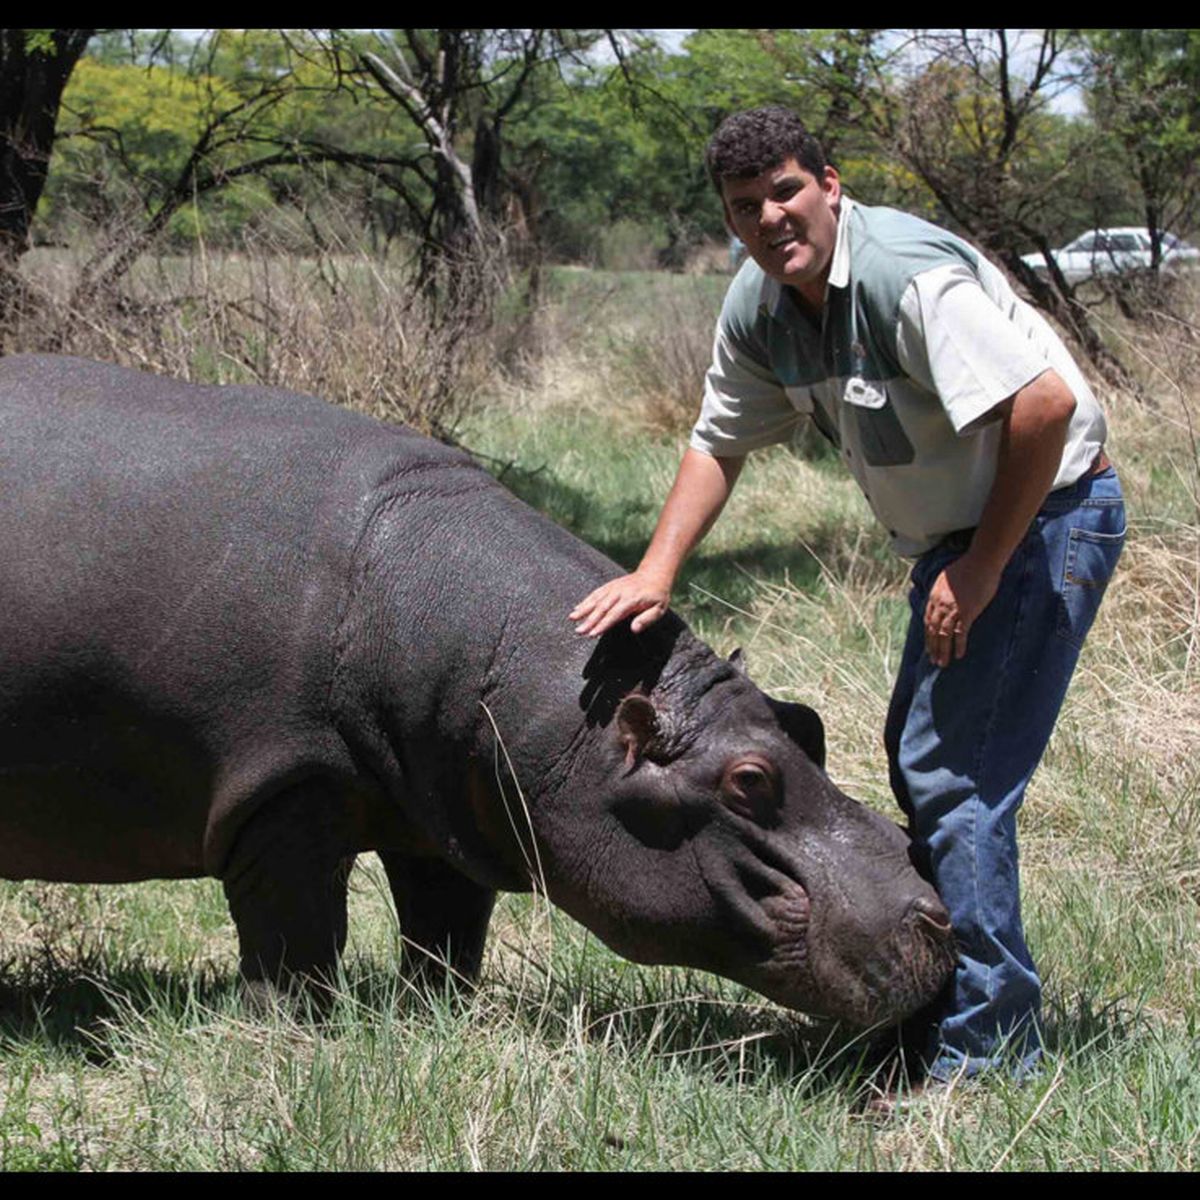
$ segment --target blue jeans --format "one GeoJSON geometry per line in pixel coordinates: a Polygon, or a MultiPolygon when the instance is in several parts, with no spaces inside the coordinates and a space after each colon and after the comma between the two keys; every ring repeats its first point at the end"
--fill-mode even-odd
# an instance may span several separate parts
{"type": "Polygon", "coordinates": [[[966,656],[939,670],[924,651],[924,615],[930,589],[940,572],[967,549],[972,531],[953,535],[916,561],[912,574],[910,626],[884,732],[892,787],[914,836],[913,856],[933,880],[951,916],[962,958],[935,1012],[924,1059],[933,1078],[975,1074],[1006,1061],[1019,1076],[1040,1058],[1040,981],[1024,939],[1020,911],[1015,815],[1052,732],[1084,639],[1121,551],[1126,527],[1122,495],[1115,472],[1110,468],[1050,494],[1004,571],[996,595],[969,632],[966,656]]]}

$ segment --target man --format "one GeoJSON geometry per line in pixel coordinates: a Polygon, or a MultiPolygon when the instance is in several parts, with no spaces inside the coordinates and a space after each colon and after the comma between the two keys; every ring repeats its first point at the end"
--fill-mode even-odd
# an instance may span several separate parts
{"type": "Polygon", "coordinates": [[[975,248],[936,226],[894,210],[858,205],[842,194],[838,175],[795,113],[774,107],[732,115],[712,137],[707,162],[731,231],[746,243],[750,258],[732,283],[719,321],[701,414],[648,549],[636,571],[592,592],[570,615],[579,633],[595,637],[629,616],[635,633],[663,615],[683,559],[717,518],[750,450],[788,438],[806,414],[836,446],[901,555],[912,556],[911,621],[884,733],[893,790],[909,821],[915,848],[951,913],[963,957],[931,1023],[922,1056],[931,1078],[943,1082],[1005,1064],[1019,1076],[1040,1058],[1040,983],[1024,940],[1019,905],[1015,816],[1053,727],[1083,640],[1121,549],[1126,524],[1119,485],[1103,450],[1106,424],[1092,393],[1058,337],[975,248]]]}

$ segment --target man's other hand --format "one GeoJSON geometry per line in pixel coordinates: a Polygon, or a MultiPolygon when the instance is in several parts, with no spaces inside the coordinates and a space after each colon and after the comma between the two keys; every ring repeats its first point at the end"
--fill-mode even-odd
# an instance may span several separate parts
{"type": "Polygon", "coordinates": [[[656,621],[666,612],[670,597],[670,589],[659,581],[640,572],[635,572],[606,583],[589,594],[569,615],[569,619],[577,622],[576,633],[596,638],[632,614],[637,614],[631,625],[632,632],[637,633],[656,621]]]}
{"type": "Polygon", "coordinates": [[[966,654],[969,630],[994,597],[1000,579],[994,572],[978,566],[965,554],[940,573],[932,586],[925,614],[925,635],[926,649],[932,662],[941,669],[948,666],[952,658],[961,659],[966,654]]]}

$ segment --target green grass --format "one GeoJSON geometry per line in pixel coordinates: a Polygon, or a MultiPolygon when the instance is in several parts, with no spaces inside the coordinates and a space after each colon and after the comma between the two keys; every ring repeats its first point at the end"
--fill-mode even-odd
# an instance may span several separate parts
{"type": "MultiPolygon", "coordinates": [[[[175,959],[128,950],[119,919],[134,893],[163,898],[167,884],[125,889],[77,889],[82,907],[114,928],[101,956],[48,965],[35,956],[21,979],[8,966],[0,1027],[5,1087],[0,1123],[0,1152],[6,1169],[606,1169],[1087,1168],[1189,1169],[1197,1166],[1200,1084],[1195,1075],[1196,1032],[1153,1013],[1148,996],[1121,995],[1112,962],[1142,938],[1126,910],[1097,914],[1085,885],[1049,896],[1058,923],[1079,921],[1065,959],[1049,949],[1052,1060],[1044,1075],[1021,1089],[1004,1080],[967,1087],[883,1126],[862,1118],[862,1046],[772,1007],[721,981],[665,969],[636,968],[608,953],[578,926],[524,898],[506,898],[499,912],[483,985],[470,1001],[408,996],[396,984],[394,935],[370,866],[355,896],[356,950],[349,956],[341,999],[324,1022],[240,1010],[231,951],[200,967],[201,941],[175,959]],[[1083,959],[1072,948],[1076,935],[1095,949],[1083,959]],[[74,1033],[61,1036],[63,1017],[76,1021],[74,1033]]],[[[205,910],[212,888],[194,887],[190,897],[205,910]]],[[[1032,932],[1044,935],[1039,904],[1032,932]]]]}
{"type": "MultiPolygon", "coordinates": [[[[219,886],[211,880],[109,887],[0,883],[0,1166],[10,1170],[198,1169],[756,1169],[1195,1170],[1200,1164],[1200,772],[1194,761],[1200,666],[1190,651],[1199,549],[1188,448],[1142,403],[1106,395],[1114,451],[1130,496],[1131,540],[1021,818],[1027,934],[1045,976],[1049,1059],[1044,1073],[1021,1088],[1002,1077],[933,1098],[885,1125],[863,1118],[867,1053],[862,1039],[784,1011],[717,977],[623,962],[572,921],[528,897],[503,897],[497,909],[480,989],[469,999],[409,995],[398,981],[398,934],[379,863],[367,855],[352,879],[351,941],[338,1002],[323,1020],[244,1010],[236,983],[236,943],[219,886]]],[[[905,576],[852,484],[831,461],[778,449],[752,459],[727,512],[685,573],[676,605],[720,653],[746,646],[752,676],[772,695],[814,703],[827,721],[831,775],[850,793],[893,815],[879,735],[906,622],[905,576]]],[[[626,378],[628,336],[650,329],[671,287],[684,296],[696,281],[574,272],[552,284],[562,292],[547,329],[589,329],[535,363],[521,387],[501,388],[462,433],[516,492],[627,567],[637,562],[673,476],[685,434],[647,429],[639,396],[609,386],[626,378]]]]}

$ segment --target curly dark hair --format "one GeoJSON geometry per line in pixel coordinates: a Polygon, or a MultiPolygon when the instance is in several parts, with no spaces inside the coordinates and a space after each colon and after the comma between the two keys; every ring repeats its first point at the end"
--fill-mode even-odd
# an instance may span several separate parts
{"type": "Polygon", "coordinates": [[[706,152],[706,167],[719,194],[723,179],[751,179],[793,157],[803,169],[819,179],[824,177],[827,160],[820,142],[809,133],[799,115],[784,106],[773,105],[732,114],[724,120],[710,139],[706,152]]]}

